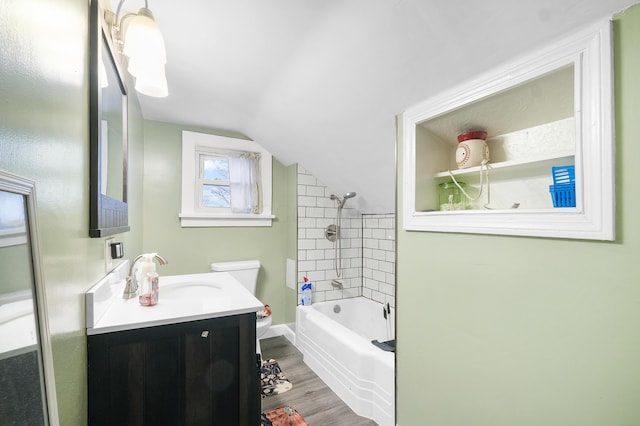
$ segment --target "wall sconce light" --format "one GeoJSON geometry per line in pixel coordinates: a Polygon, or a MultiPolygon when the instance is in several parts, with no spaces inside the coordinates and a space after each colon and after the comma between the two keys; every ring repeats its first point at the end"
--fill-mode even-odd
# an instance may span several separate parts
{"type": "Polygon", "coordinates": [[[146,0],[144,8],[140,8],[137,13],[129,13],[120,17],[121,8],[125,0],[120,0],[117,8],[115,20],[115,36],[122,48],[122,52],[128,59],[128,71],[135,79],[135,89],[140,93],[154,97],[168,97],[168,87],[165,73],[166,55],[164,40],[146,0]]]}

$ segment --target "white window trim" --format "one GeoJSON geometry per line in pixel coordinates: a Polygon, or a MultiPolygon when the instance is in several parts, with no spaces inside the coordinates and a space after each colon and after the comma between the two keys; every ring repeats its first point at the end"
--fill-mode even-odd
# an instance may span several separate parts
{"type": "Polygon", "coordinates": [[[258,144],[253,141],[187,131],[182,131],[182,203],[180,217],[182,227],[264,227],[272,225],[272,220],[276,217],[271,214],[272,210],[272,155],[258,144]],[[198,170],[195,166],[198,162],[197,151],[199,147],[210,149],[236,151],[248,151],[261,153],[260,161],[262,186],[263,210],[261,214],[225,213],[202,212],[197,210],[196,182],[198,170]]]}

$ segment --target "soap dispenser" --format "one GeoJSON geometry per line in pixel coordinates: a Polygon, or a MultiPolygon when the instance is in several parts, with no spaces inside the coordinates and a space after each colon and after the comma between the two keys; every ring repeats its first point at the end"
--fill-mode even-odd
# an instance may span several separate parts
{"type": "Polygon", "coordinates": [[[155,254],[145,254],[141,265],[139,269],[140,276],[139,303],[144,306],[153,306],[157,304],[159,299],[159,276],[156,272],[156,266],[153,260],[155,254]]]}

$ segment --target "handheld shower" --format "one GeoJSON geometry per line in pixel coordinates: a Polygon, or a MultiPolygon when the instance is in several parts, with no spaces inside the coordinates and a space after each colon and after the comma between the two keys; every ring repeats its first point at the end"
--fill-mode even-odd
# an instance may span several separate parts
{"type": "Polygon", "coordinates": [[[352,198],[356,196],[356,192],[348,192],[344,194],[342,198],[334,194],[331,194],[330,197],[331,200],[337,200],[338,202],[338,208],[341,209],[343,208],[345,203],[347,199],[352,198]]]}
{"type": "Polygon", "coordinates": [[[341,277],[342,263],[341,237],[340,233],[341,219],[341,212],[347,200],[356,196],[356,192],[346,192],[342,198],[334,194],[329,195],[331,200],[336,200],[338,204],[336,219],[336,224],[332,224],[328,226],[325,232],[325,237],[330,241],[335,242],[335,269],[337,277],[341,277]]]}
{"type": "Polygon", "coordinates": [[[348,192],[343,195],[343,204],[347,199],[352,198],[356,196],[356,192],[348,192]]]}

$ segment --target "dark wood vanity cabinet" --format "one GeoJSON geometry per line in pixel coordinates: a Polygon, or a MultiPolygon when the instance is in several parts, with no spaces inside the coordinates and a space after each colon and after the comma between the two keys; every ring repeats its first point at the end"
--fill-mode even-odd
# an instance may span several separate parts
{"type": "Polygon", "coordinates": [[[169,425],[174,426],[219,425],[224,426],[259,425],[260,405],[258,374],[255,351],[255,313],[238,315],[88,336],[88,425],[169,425]]]}

